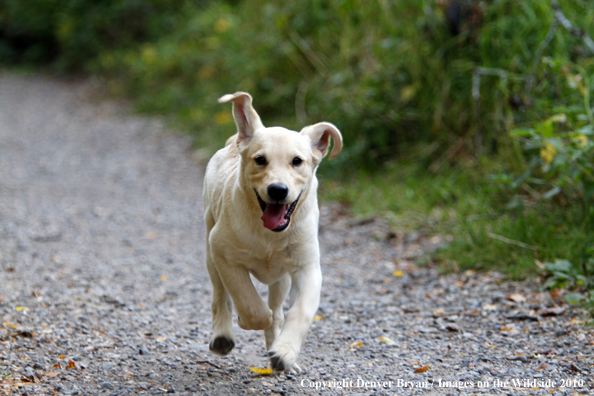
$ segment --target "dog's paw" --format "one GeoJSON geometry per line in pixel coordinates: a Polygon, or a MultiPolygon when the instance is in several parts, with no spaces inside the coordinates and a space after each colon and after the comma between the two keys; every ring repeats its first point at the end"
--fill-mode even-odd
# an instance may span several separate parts
{"type": "Polygon", "coordinates": [[[270,361],[270,366],[274,371],[281,372],[300,373],[301,369],[296,363],[298,355],[297,353],[290,349],[285,347],[281,347],[278,351],[271,351],[268,353],[270,361]]]}
{"type": "Polygon", "coordinates": [[[220,355],[227,355],[235,347],[235,343],[233,338],[225,336],[217,336],[210,341],[209,347],[210,351],[220,355]]]}

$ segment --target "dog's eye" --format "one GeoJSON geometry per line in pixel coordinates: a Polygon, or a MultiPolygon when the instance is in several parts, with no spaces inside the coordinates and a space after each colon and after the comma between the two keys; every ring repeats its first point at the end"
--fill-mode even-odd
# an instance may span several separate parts
{"type": "Polygon", "coordinates": [[[292,165],[295,166],[300,166],[302,164],[303,160],[301,158],[297,157],[295,157],[292,161],[292,165]]]}
{"type": "Polygon", "coordinates": [[[266,165],[267,162],[265,157],[261,156],[259,156],[255,158],[255,160],[256,164],[261,165],[266,165]]]}

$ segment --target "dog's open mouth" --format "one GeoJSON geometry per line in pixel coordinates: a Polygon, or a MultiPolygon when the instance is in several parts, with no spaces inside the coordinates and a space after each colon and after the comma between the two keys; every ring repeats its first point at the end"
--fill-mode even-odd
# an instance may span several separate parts
{"type": "Polygon", "coordinates": [[[293,203],[289,204],[267,203],[263,200],[255,189],[254,190],[263,213],[261,217],[264,227],[276,232],[284,231],[288,226],[290,222],[291,216],[299,200],[301,193],[293,203]]]}

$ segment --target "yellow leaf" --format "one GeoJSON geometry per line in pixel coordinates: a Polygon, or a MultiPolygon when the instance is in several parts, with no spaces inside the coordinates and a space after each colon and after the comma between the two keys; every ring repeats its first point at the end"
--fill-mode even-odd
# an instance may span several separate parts
{"type": "Polygon", "coordinates": [[[160,275],[159,278],[161,281],[167,281],[167,279],[168,279],[166,275],[160,275]]]}
{"type": "Polygon", "coordinates": [[[265,368],[251,367],[250,370],[260,375],[268,375],[272,374],[272,368],[265,368]]]}
{"type": "Polygon", "coordinates": [[[566,114],[562,113],[554,115],[547,119],[547,122],[558,122],[563,123],[567,121],[567,117],[566,114]]]}
{"type": "Polygon", "coordinates": [[[427,371],[427,370],[431,367],[427,365],[416,369],[415,368],[415,373],[423,373],[427,371]]]}
{"type": "Polygon", "coordinates": [[[402,277],[404,276],[404,272],[400,270],[397,270],[393,272],[393,276],[396,277],[402,277]]]}
{"type": "Polygon", "coordinates": [[[380,339],[383,341],[388,345],[389,345],[396,344],[394,343],[396,342],[391,339],[387,337],[381,336],[380,335],[380,339]]]}
{"type": "Polygon", "coordinates": [[[315,321],[320,321],[324,319],[323,316],[317,315],[315,315],[314,320],[315,321]]]}
{"type": "Polygon", "coordinates": [[[19,312],[24,311],[25,308],[21,306],[16,306],[15,309],[18,313],[19,312]]]}
{"type": "Polygon", "coordinates": [[[553,145],[551,143],[547,143],[541,150],[540,152],[540,156],[545,162],[547,164],[551,163],[552,161],[555,157],[557,153],[557,148],[553,145]]]}
{"type": "Polygon", "coordinates": [[[434,310],[432,314],[434,315],[432,316],[441,316],[445,315],[445,310],[442,309],[442,308],[438,308],[434,310]]]}
{"type": "Polygon", "coordinates": [[[362,344],[362,342],[358,341],[360,342],[354,342],[350,344],[349,348],[352,350],[356,349],[357,348],[361,348],[362,344]]]}
{"type": "Polygon", "coordinates": [[[65,357],[62,353],[60,356],[60,360],[61,358],[62,360],[66,358],[65,357]]]}
{"type": "Polygon", "coordinates": [[[75,363],[71,360],[68,361],[68,366],[65,368],[70,369],[76,368],[76,367],[75,363]]]}

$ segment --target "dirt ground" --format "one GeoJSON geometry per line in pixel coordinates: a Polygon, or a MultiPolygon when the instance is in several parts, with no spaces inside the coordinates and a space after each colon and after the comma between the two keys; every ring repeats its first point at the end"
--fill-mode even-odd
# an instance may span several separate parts
{"type": "Polygon", "coordinates": [[[416,260],[430,250],[443,246],[443,238],[420,233],[405,235],[390,229],[381,218],[352,219],[341,204],[322,204],[320,234],[324,280],[321,305],[298,362],[304,371],[297,375],[261,375],[250,369],[267,367],[263,333],[242,331],[236,325],[237,348],[226,358],[209,354],[211,286],[204,262],[204,230],[201,199],[203,166],[195,161],[189,139],[170,133],[160,120],[132,115],[124,103],[96,99],[95,88],[90,82],[62,81],[40,76],[28,76],[0,73],[0,395],[134,395],[171,393],[189,395],[282,395],[297,394],[348,395],[500,395],[558,395],[593,394],[594,332],[582,324],[587,314],[540,290],[535,283],[506,282],[500,274],[471,272],[443,275],[434,266],[415,266],[416,260]]]}

